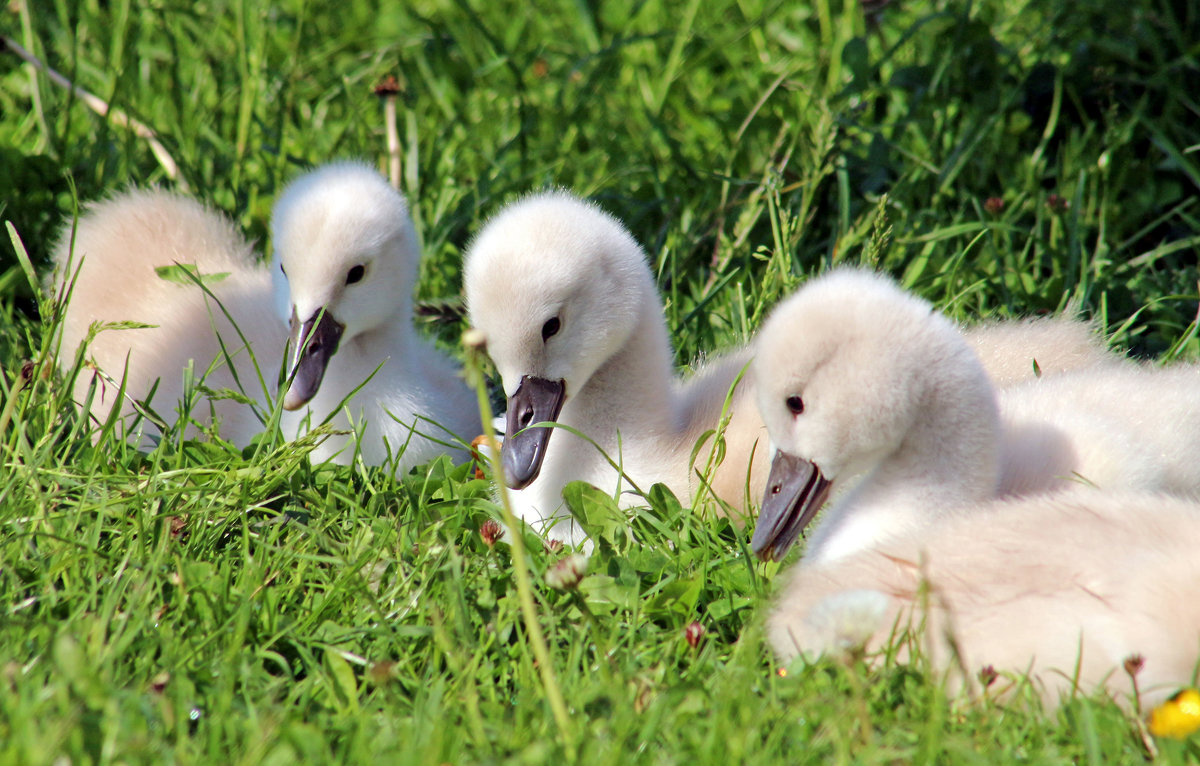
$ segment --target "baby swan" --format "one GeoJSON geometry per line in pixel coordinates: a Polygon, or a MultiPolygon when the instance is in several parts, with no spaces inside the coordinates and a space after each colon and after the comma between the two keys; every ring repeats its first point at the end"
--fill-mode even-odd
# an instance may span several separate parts
{"type": "Polygon", "coordinates": [[[753,539],[752,548],[763,558],[780,559],[816,514],[831,490],[858,476],[866,477],[836,500],[807,545],[806,557],[809,562],[835,558],[892,536],[927,526],[940,508],[959,506],[994,496],[1000,480],[999,413],[994,390],[986,372],[955,326],[923,300],[904,292],[887,278],[861,271],[838,270],[812,280],[774,310],[758,335],[752,372],[756,382],[759,408],[777,451],[753,539]]]}
{"type": "MultiPolygon", "coordinates": [[[[272,220],[274,247],[273,271],[281,314],[291,323],[290,385],[283,406],[294,414],[284,420],[284,430],[299,434],[332,416],[332,425],[343,429],[358,427],[362,437],[359,454],[368,465],[395,460],[398,473],[452,450],[455,441],[480,431],[477,405],[453,363],[416,332],[412,324],[412,295],[421,251],[405,200],[378,172],[363,164],[343,162],[326,165],[299,177],[286,188],[275,204],[272,220]]],[[[355,456],[351,440],[330,438],[314,449],[313,457],[347,463],[355,456]]]]}
{"type": "MultiPolygon", "coordinates": [[[[582,479],[610,492],[628,489],[600,450],[612,458],[642,491],[660,481],[685,501],[694,497],[712,442],[710,438],[693,466],[690,454],[703,433],[718,427],[726,396],[749,359],[745,350],[712,362],[687,382],[676,379],[661,300],[642,249],[618,220],[575,196],[559,191],[533,195],[508,206],[485,225],[465,256],[464,285],[470,322],[483,334],[509,400],[502,459],[520,516],[579,543],[586,537],[564,506],[561,491],[568,482],[582,479]],[[526,428],[542,421],[556,421],[579,431],[595,445],[564,429],[526,428]]],[[[765,434],[752,400],[750,382],[744,378],[733,393],[724,459],[710,478],[714,492],[737,509],[745,508],[748,471],[751,497],[758,497],[765,474],[765,434]]]]}
{"type": "MultiPolygon", "coordinates": [[[[155,390],[149,406],[170,423],[180,417],[177,408],[184,394],[184,369],[191,361],[196,380],[211,390],[232,389],[261,403],[268,400],[279,370],[287,329],[270,308],[271,279],[267,271],[257,265],[251,247],[227,218],[196,201],[162,190],[130,190],[88,206],[74,228],[65,229],[54,249],[53,287],[59,293],[74,280],[60,329],[60,354],[68,363],[94,323],[138,322],[154,327],[103,330],[91,341],[86,353],[98,373],[77,375],[73,389],[76,401],[84,404],[93,376],[98,382],[87,416],[102,423],[116,407],[126,428],[131,428],[137,416],[134,401],[143,401],[155,390]],[[216,302],[186,277],[171,281],[161,278],[155,269],[176,263],[192,265],[210,292],[235,319],[245,337],[244,343],[216,302]],[[123,377],[126,385],[122,401],[116,401],[123,377]]],[[[216,420],[225,438],[242,445],[263,429],[263,422],[251,407],[227,397],[197,401],[187,414],[188,420],[205,426],[216,420]]],[[[142,445],[147,448],[162,435],[152,422],[141,424],[142,445]]]]}
{"type": "Polygon", "coordinates": [[[942,511],[995,497],[1047,492],[1085,481],[1109,490],[1130,489],[1188,494],[1200,491],[1200,469],[1193,457],[1200,448],[1200,370],[1188,364],[1162,369],[1126,364],[1099,364],[1006,388],[998,395],[976,356],[956,328],[924,301],[905,293],[888,279],[863,272],[837,271],[811,281],[772,314],[759,336],[753,374],[758,384],[759,405],[778,453],[754,537],[754,548],[763,557],[779,559],[817,512],[832,486],[861,475],[862,480],[833,503],[810,542],[806,556],[811,560],[836,557],[894,535],[928,526],[942,511]]]}
{"type": "MultiPolygon", "coordinates": [[[[981,364],[957,330],[930,306],[879,275],[838,270],[811,281],[773,313],[758,337],[753,371],[763,418],[778,450],[752,546],[764,558],[780,558],[835,486],[856,475],[864,477],[832,503],[767,625],[771,643],[783,658],[856,646],[879,647],[898,629],[926,621],[927,655],[938,669],[953,668],[956,655],[968,669],[1034,670],[1049,694],[1069,686],[1078,658],[1081,684],[1089,688],[1122,680],[1108,674],[1131,653],[1144,654],[1148,664],[1143,686],[1185,683],[1200,652],[1200,610],[1191,594],[1200,571],[1194,552],[1200,541],[1200,507],[1193,501],[1147,493],[1112,493],[1110,487],[1164,488],[1187,492],[1184,452],[1194,455],[1200,427],[1193,410],[1198,380],[1194,369],[1146,370],[1123,365],[1028,383],[1039,425],[1070,446],[1068,469],[1102,478],[1103,491],[1063,479],[1066,490],[1000,500],[1013,446],[1032,439],[1014,424],[1008,402],[1002,411],[981,364]],[[1093,431],[1043,410],[1043,390],[1092,408],[1093,431]],[[1101,385],[1130,401],[1103,407],[1101,385]],[[1154,434],[1170,419],[1182,433],[1154,434]],[[1126,383],[1127,375],[1141,376],[1142,394],[1126,383]],[[1162,412],[1147,420],[1131,418],[1149,408],[1162,412]],[[1129,470],[1106,472],[1114,456],[1129,470]],[[1192,445],[1173,455],[1167,444],[1192,445]],[[1123,419],[1136,419],[1129,439],[1123,419]]],[[[1040,458],[1042,472],[1061,469],[1040,458]]],[[[1004,395],[1019,402],[1020,386],[1004,395]]]]}
{"type": "MultiPolygon", "coordinates": [[[[276,250],[270,269],[257,265],[251,248],[227,219],[195,201],[159,190],[125,192],[93,206],[80,218],[73,241],[67,232],[55,252],[57,284],[70,277],[68,258],[80,269],[62,325],[62,352],[73,353],[93,322],[135,321],[155,327],[100,332],[86,352],[105,376],[91,407],[94,418],[106,417],[128,359],[126,400],[120,404],[124,417],[157,385],[153,405],[169,420],[162,403],[177,403],[183,394],[183,369],[193,359],[197,377],[211,366],[205,387],[239,391],[269,410],[292,324],[288,379],[282,428],[288,437],[302,435],[331,415],[334,426],[361,425],[361,458],[372,465],[394,459],[397,472],[446,452],[451,433],[465,436],[479,429],[474,401],[449,361],[416,334],[410,318],[419,251],[406,203],[374,169],[355,163],[334,163],[302,175],[288,186],[276,203],[272,223],[276,250]],[[244,344],[220,307],[193,283],[162,280],[155,269],[175,263],[192,264],[249,342],[244,344]],[[267,383],[260,383],[249,358],[251,350],[267,383]]],[[[222,437],[244,446],[264,425],[251,407],[229,398],[206,400],[189,417],[201,423],[216,421],[222,437]]],[[[312,457],[349,462],[355,454],[352,437],[335,437],[320,443],[312,457]]],[[[82,403],[89,381],[81,375],[75,397],[82,403]]]]}

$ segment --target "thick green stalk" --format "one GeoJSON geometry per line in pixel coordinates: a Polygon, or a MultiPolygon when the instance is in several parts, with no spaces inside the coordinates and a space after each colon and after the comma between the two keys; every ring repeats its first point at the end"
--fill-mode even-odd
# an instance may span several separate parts
{"type": "Polygon", "coordinates": [[[558,727],[561,741],[570,761],[575,761],[576,749],[568,711],[556,677],[533,597],[531,577],[527,563],[521,524],[514,514],[503,477],[499,445],[491,431],[493,416],[483,375],[480,368],[478,347],[469,340],[464,340],[468,352],[465,367],[468,383],[477,393],[484,435],[488,449],[488,456],[510,542],[514,572],[523,619],[551,709],[558,727]]]}

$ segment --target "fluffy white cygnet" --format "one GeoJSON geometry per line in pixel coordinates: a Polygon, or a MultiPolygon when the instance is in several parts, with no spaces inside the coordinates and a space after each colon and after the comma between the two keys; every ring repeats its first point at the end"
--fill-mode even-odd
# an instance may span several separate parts
{"type": "MultiPolygon", "coordinates": [[[[285,189],[274,210],[275,256],[270,268],[257,265],[251,248],[226,218],[189,199],[162,190],[128,191],[91,206],[80,219],[73,240],[68,230],[55,252],[57,285],[81,268],[63,321],[61,355],[72,355],[93,322],[141,322],[154,328],[102,331],[86,351],[102,381],[90,411],[96,419],[107,417],[128,362],[126,397],[119,405],[126,419],[157,384],[151,406],[169,422],[176,421],[185,365],[192,359],[197,377],[212,367],[203,384],[210,389],[233,389],[257,402],[259,414],[270,411],[290,329],[292,354],[284,369],[291,388],[284,394],[282,427],[288,437],[301,435],[331,416],[334,427],[360,427],[362,460],[375,465],[394,459],[398,472],[452,450],[452,433],[464,438],[479,430],[477,409],[451,363],[416,333],[410,320],[419,249],[404,199],[373,169],[356,163],[333,163],[301,176],[285,189]],[[155,269],[176,263],[193,265],[224,310],[193,283],[162,280],[155,269]],[[252,350],[264,377],[261,383],[249,359],[252,350]],[[249,344],[243,343],[224,314],[231,316],[249,344]]],[[[189,416],[201,425],[216,419],[221,436],[242,445],[263,428],[262,418],[249,406],[230,399],[198,399],[189,416]]],[[[355,437],[340,436],[327,439],[314,450],[314,458],[349,462],[355,455],[355,437]]],[[[75,396],[82,402],[91,378],[81,374],[75,396]]]]}
{"type": "MultiPolygon", "coordinates": [[[[457,366],[417,333],[412,324],[412,296],[421,252],[405,200],[374,169],[355,163],[334,163],[317,169],[294,180],[276,201],[272,219],[274,254],[272,273],[279,282],[276,296],[287,296],[279,307],[292,325],[292,383],[284,398],[284,407],[296,412],[284,421],[285,431],[304,432],[298,421],[314,426],[331,416],[334,427],[359,429],[361,457],[367,464],[384,464],[402,453],[396,465],[398,472],[446,453],[462,454],[458,446],[481,430],[477,402],[458,375],[457,366]],[[310,340],[298,355],[302,338],[310,340]]],[[[314,451],[314,458],[350,462],[354,445],[350,439],[328,439],[314,451]]]]}
{"type": "MultiPolygon", "coordinates": [[[[483,334],[509,400],[503,459],[518,514],[547,533],[579,542],[586,537],[564,506],[561,489],[572,480],[584,480],[608,492],[629,491],[630,483],[619,478],[606,453],[643,492],[660,481],[686,502],[694,496],[714,442],[709,437],[694,466],[690,455],[701,436],[718,427],[726,397],[749,358],[744,350],[710,362],[687,381],[676,379],[661,300],[643,251],[621,223],[594,205],[559,191],[533,195],[508,206],[487,223],[471,245],[465,257],[464,286],[471,324],[483,334]],[[543,421],[555,421],[585,434],[594,444],[565,429],[525,428],[543,421]]],[[[733,393],[724,459],[708,479],[717,495],[739,510],[760,493],[766,466],[766,439],[750,393],[751,383],[745,378],[733,393]]],[[[627,506],[640,500],[627,493],[620,498],[627,506]]]]}
{"type": "Polygon", "coordinates": [[[1109,674],[1133,653],[1147,658],[1141,686],[1164,694],[1187,680],[1200,651],[1200,601],[1194,598],[1200,537],[1200,509],[1193,500],[1111,490],[1126,487],[1193,492],[1197,474],[1185,457],[1200,446],[1194,368],[1157,370],[1121,365],[1090,368],[1011,388],[1002,407],[978,359],[954,327],[928,305],[879,275],[839,270],[812,281],[776,310],[758,335],[754,368],[760,411],[778,449],[753,544],[761,556],[778,559],[793,542],[835,485],[859,477],[827,510],[767,626],[771,643],[782,658],[860,646],[878,648],[899,628],[927,620],[924,651],[938,669],[1033,671],[1051,702],[1076,679],[1087,690],[1106,683],[1115,692],[1123,687],[1109,674]],[[1022,463],[1032,495],[1001,501],[1018,450],[1030,449],[1037,457],[1022,463]],[[1101,491],[1071,478],[1071,472],[1098,479],[1101,491]],[[1030,437],[1034,423],[1053,440],[1030,437]],[[1129,472],[1111,469],[1124,460],[1129,472]]]}

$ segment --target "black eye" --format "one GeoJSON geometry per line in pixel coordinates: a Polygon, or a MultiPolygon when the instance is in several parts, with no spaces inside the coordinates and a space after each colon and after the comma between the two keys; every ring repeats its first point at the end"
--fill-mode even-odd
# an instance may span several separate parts
{"type": "Polygon", "coordinates": [[[283,275],[286,276],[286,270],[281,261],[280,266],[280,270],[283,275]]]}
{"type": "Polygon", "coordinates": [[[542,337],[544,342],[559,332],[561,325],[561,323],[558,317],[553,317],[546,321],[542,329],[542,337]]]}
{"type": "Polygon", "coordinates": [[[786,406],[793,415],[801,415],[804,411],[804,404],[802,398],[796,395],[788,397],[785,401],[786,406]]]}
{"type": "Polygon", "coordinates": [[[365,274],[365,267],[362,265],[356,265],[349,270],[346,279],[346,284],[348,285],[356,283],[362,280],[365,274]]]}

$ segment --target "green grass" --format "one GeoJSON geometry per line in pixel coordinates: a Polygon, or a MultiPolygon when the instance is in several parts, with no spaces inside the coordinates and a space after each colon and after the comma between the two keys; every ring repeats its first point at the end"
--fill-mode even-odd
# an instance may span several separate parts
{"type": "MultiPolygon", "coordinates": [[[[0,29],[70,78],[158,131],[192,193],[229,213],[268,250],[267,218],[274,195],[303,167],[339,156],[384,159],[382,108],[371,88],[388,73],[400,78],[404,184],[426,249],[419,298],[458,300],[462,248],[497,206],[531,189],[559,184],[595,198],[629,224],[655,265],[681,362],[749,338],[769,308],[809,275],[838,262],[873,262],[960,320],[1080,308],[1138,355],[1195,359],[1200,212],[1200,11],[1185,1],[898,3],[868,21],[854,2],[543,2],[537,15],[483,2],[415,2],[377,16],[376,4],[252,3],[245,0],[46,0],[9,3],[0,29]]],[[[94,445],[46,358],[51,311],[36,300],[14,248],[0,250],[0,533],[0,763],[560,762],[627,763],[1142,762],[1145,752],[1134,721],[1109,702],[1079,699],[1048,715],[1019,693],[1012,704],[948,702],[922,667],[867,668],[824,662],[779,675],[759,632],[778,568],[747,557],[745,531],[656,491],[626,524],[601,495],[579,488],[579,507],[604,533],[578,592],[549,589],[542,576],[562,555],[525,534],[540,622],[570,715],[563,732],[555,723],[521,618],[508,541],[489,549],[477,530],[501,513],[472,467],[439,461],[398,479],[377,470],[308,465],[303,449],[269,436],[242,452],[216,441],[168,441],[144,455],[104,431],[94,445]],[[692,621],[707,631],[695,649],[684,638],[692,621]],[[23,360],[35,360],[30,384],[19,383],[23,360]]],[[[36,268],[44,270],[53,235],[78,204],[130,184],[170,184],[145,142],[0,54],[0,201],[36,268]]],[[[1159,743],[1163,762],[1200,761],[1200,741],[1159,743]]],[[[452,349],[463,327],[452,322],[430,327],[452,349]]]]}

